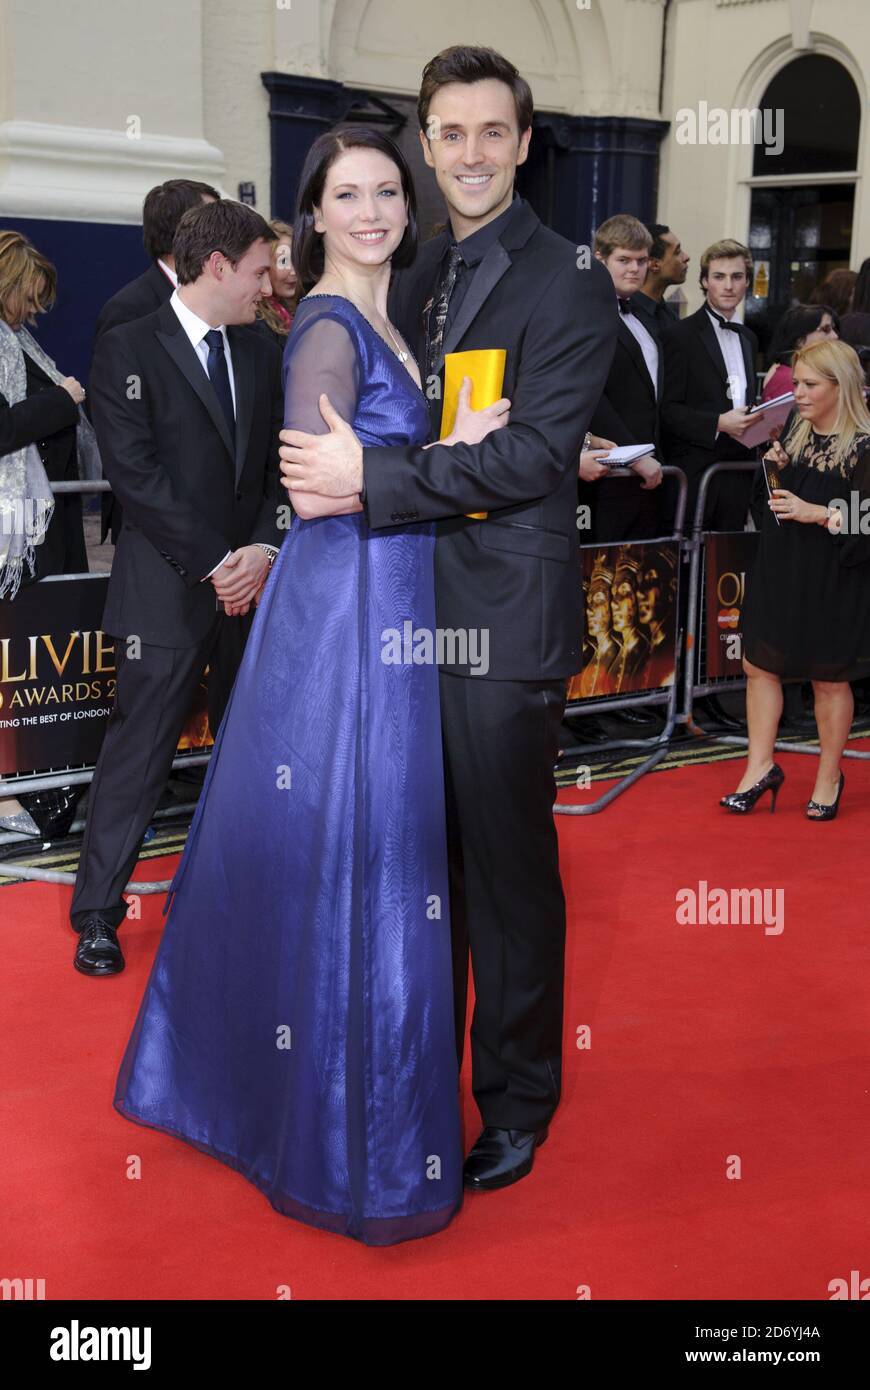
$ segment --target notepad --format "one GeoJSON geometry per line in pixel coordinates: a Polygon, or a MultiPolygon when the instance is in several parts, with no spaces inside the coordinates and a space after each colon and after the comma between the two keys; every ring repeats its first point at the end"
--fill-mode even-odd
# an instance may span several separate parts
{"type": "Polygon", "coordinates": [[[752,447],[768,441],[772,430],[784,423],[794,404],[794,392],[786,392],[749,410],[749,417],[753,422],[738,441],[746,447],[752,447]]]}
{"type": "Polygon", "coordinates": [[[655,451],[654,443],[646,444],[616,447],[598,461],[605,463],[611,468],[625,468],[638,459],[647,456],[654,455],[655,451]]]}
{"type": "MultiPolygon", "coordinates": [[[[444,389],[440,438],[447,438],[454,427],[459,396],[463,377],[468,376],[472,383],[471,398],[470,402],[472,409],[480,410],[495,403],[502,395],[506,357],[506,349],[480,349],[445,354],[444,389]]],[[[485,519],[489,514],[485,512],[465,514],[474,519],[485,519]]]]}

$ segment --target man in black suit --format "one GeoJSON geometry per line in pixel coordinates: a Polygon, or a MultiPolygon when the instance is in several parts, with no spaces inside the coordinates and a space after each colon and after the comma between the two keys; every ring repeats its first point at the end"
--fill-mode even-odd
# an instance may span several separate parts
{"type": "Polygon", "coordinates": [[[512,401],[510,422],[477,445],[363,449],[347,424],[326,408],[331,433],[315,436],[283,431],[284,484],[338,496],[359,493],[371,527],[437,520],[435,567],[438,629],[490,635],[488,672],[455,657],[440,668],[446,780],[457,1049],[461,1063],[470,945],[477,1001],[472,1024],[472,1084],[485,1126],[464,1167],[466,1184],[476,1189],[503,1187],[527,1174],[560,1097],[565,915],[553,813],[555,764],[568,677],[580,668],[583,613],[576,489],[580,447],[610,366],[618,326],[615,296],[603,267],[542,225],[528,204],[512,194],[516,167],[526,159],[532,124],[532,92],[511,63],[489,49],[455,48],[438,55],[425,67],[418,109],[423,151],[448,204],[450,226],[431,240],[393,286],[390,315],[425,363],[433,436],[440,434],[444,354],[476,349],[507,349],[502,394],[512,401]]]}
{"type": "MultiPolygon", "coordinates": [[[[686,525],[691,527],[701,474],[714,462],[750,460],[755,456],[739,442],[749,423],[747,409],[754,403],[757,342],[753,333],[733,318],[751,283],[752,262],[750,250],[737,241],[724,239],[705,249],[700,261],[700,282],[706,301],[696,313],[664,330],[665,376],[662,417],[666,461],[685,470],[689,483],[686,525]]],[[[704,523],[707,530],[743,530],[752,487],[752,473],[723,474],[714,480],[707,494],[704,523]]]]}
{"type": "MultiPolygon", "coordinates": [[[[658,341],[633,311],[632,297],[644,282],[651,243],[650,234],[639,220],[628,214],[617,214],[602,224],[595,235],[594,254],[611,276],[620,314],[617,345],[603,393],[591,420],[591,432],[620,446],[649,443],[658,449],[662,365],[658,341]]],[[[661,482],[661,464],[653,453],[629,465],[630,477],[607,476],[611,469],[605,463],[581,461],[579,492],[580,503],[590,508],[592,529],[583,539],[596,544],[652,537],[658,534],[659,520],[656,490],[661,482]]]]}
{"type": "MultiPolygon", "coordinates": [[[[143,245],[151,263],[146,271],[116,292],[105,304],[97,317],[94,336],[94,349],[102,334],[110,329],[153,312],[169,299],[177,283],[172,245],[180,219],[191,208],[220,198],[218,191],[209,185],[194,180],[174,179],[152,188],[146,196],[143,205],[143,245]]],[[[116,544],[121,525],[120,509],[112,492],[102,495],[102,523],[101,540],[105,541],[110,529],[116,544]]]]}
{"type": "MultiPolygon", "coordinates": [[[[207,664],[222,660],[221,630],[247,612],[259,593],[281,541],[277,479],[277,434],[284,418],[279,355],[268,341],[240,326],[254,321],[257,301],[272,292],[269,279],[271,228],[255,211],[237,202],[218,201],[190,210],[180,222],[174,245],[179,287],[158,311],[105,333],[98,343],[91,381],[92,408],[104,469],[123,507],[123,523],[114,558],[102,628],[116,639],[116,698],[92,781],[88,817],[71,910],[72,926],[81,933],[74,963],[83,974],[107,975],[124,968],[116,933],[127,909],[122,895],[165,781],[197,685],[207,664]]],[[[216,685],[226,700],[230,679],[216,685]]],[[[209,697],[212,728],[220,722],[209,697]]]]}
{"type": "Polygon", "coordinates": [[[678,238],[666,224],[645,224],[652,240],[646,277],[642,288],[632,295],[632,309],[657,338],[666,328],[679,321],[678,305],[673,299],[665,301],[664,294],[674,286],[682,286],[685,282],[691,257],[684,251],[678,238]]]}

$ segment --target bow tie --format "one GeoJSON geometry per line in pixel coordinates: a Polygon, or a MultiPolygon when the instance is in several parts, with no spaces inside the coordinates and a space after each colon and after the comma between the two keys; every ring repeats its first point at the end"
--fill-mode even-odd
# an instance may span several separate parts
{"type": "Polygon", "coordinates": [[[742,327],[740,323],[727,320],[707,305],[707,311],[718,324],[724,329],[740,334],[742,327]]]}
{"type": "Polygon", "coordinates": [[[622,315],[629,315],[632,311],[629,298],[618,297],[618,304],[619,310],[622,315]]]}

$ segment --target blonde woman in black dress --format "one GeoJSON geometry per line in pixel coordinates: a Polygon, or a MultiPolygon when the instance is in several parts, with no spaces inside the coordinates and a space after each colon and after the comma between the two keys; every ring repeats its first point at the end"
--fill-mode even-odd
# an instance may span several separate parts
{"type": "Polygon", "coordinates": [[[855,349],[840,341],[815,343],[798,351],[792,361],[796,410],[765,458],[778,465],[780,486],[762,511],[758,551],[747,578],[742,616],[749,738],[747,765],[737,789],[719,802],[733,813],[746,814],[769,789],[772,811],[785,774],[774,760],[774,746],[783,705],[782,680],[812,680],[821,752],[807,818],[828,821],[836,815],[844,783],[839,763],[851,727],[854,705],[850,681],[870,676],[870,534],[861,534],[861,521],[870,533],[870,418],[864,396],[864,375],[855,349]]]}

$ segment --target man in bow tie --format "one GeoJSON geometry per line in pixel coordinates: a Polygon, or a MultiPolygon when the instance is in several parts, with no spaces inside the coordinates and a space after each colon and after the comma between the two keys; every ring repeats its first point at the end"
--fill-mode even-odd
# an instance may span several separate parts
{"type": "MultiPolygon", "coordinates": [[[[752,256],[746,245],[726,238],[707,248],[700,258],[700,282],[706,301],[696,313],[666,329],[662,336],[665,359],[665,373],[662,412],[666,459],[686,472],[690,483],[685,525],[691,525],[701,475],[714,462],[751,460],[754,454],[739,443],[750,421],[746,410],[755,403],[757,341],[754,334],[735,318],[752,281],[752,256]]],[[[703,525],[710,530],[743,530],[752,484],[752,473],[720,474],[708,491],[703,525]]]]}
{"type": "Polygon", "coordinates": [[[658,495],[662,466],[654,454],[659,438],[659,403],[662,387],[662,365],[658,339],[638,316],[633,297],[643,287],[648,267],[652,237],[644,225],[633,215],[616,214],[601,225],[595,234],[594,253],[610,274],[620,314],[616,351],[603,393],[591,420],[590,432],[620,445],[651,444],[650,453],[629,465],[632,478],[614,477],[612,468],[584,457],[580,466],[580,502],[589,506],[593,522],[590,540],[599,543],[647,538],[660,534],[658,495]]]}

